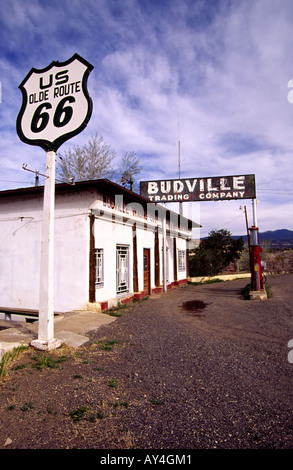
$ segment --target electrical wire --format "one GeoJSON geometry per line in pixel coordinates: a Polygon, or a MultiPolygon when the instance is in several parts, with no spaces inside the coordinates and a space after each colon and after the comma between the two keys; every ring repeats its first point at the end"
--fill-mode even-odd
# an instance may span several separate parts
{"type": "MultiPolygon", "coordinates": [[[[235,220],[241,217],[245,212],[245,210],[242,211],[242,212],[233,218],[226,222],[224,224],[212,229],[213,230],[219,230],[223,228],[227,228],[225,227],[230,224],[235,220]]],[[[207,234],[208,236],[208,233],[207,234]]],[[[202,234],[201,235],[202,237],[202,234]]],[[[205,237],[205,234],[204,235],[205,237]]]]}
{"type": "Polygon", "coordinates": [[[14,183],[23,184],[27,184],[30,182],[28,181],[24,181],[26,182],[22,181],[16,181],[4,180],[0,179],[0,182],[14,183]]]}

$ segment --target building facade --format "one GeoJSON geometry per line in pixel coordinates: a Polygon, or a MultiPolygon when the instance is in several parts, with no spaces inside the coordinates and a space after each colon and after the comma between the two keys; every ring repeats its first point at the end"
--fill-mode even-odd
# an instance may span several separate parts
{"type": "MultiPolygon", "coordinates": [[[[191,237],[193,227],[197,225],[162,206],[150,202],[139,195],[107,180],[99,180],[80,182],[74,185],[56,184],[55,195],[54,266],[54,310],[60,312],[98,308],[105,309],[121,302],[151,294],[186,281],[188,276],[188,241],[191,237]]],[[[0,191],[0,309],[29,310],[38,310],[43,199],[44,188],[40,186],[0,191]]]]}

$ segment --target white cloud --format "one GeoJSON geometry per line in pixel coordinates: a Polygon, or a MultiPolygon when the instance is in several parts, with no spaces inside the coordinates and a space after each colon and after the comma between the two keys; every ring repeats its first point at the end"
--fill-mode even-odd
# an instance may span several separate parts
{"type": "MultiPolygon", "coordinates": [[[[94,65],[89,81],[89,88],[94,104],[93,115],[86,130],[64,145],[64,149],[78,142],[83,143],[97,131],[121,154],[129,150],[135,150],[144,167],[142,179],[175,178],[178,174],[178,139],[181,145],[181,175],[192,177],[255,173],[258,187],[273,190],[260,192],[259,218],[265,229],[282,227],[293,228],[288,213],[292,212],[289,177],[292,173],[293,135],[293,105],[288,102],[288,82],[293,76],[291,53],[293,46],[292,26],[293,6],[291,0],[219,1],[215,2],[180,0],[149,2],[135,0],[61,1],[42,2],[14,0],[4,5],[0,26],[4,41],[1,47],[0,78],[2,85],[2,102],[0,106],[0,128],[2,139],[0,150],[0,173],[6,168],[5,177],[9,181],[7,170],[13,168],[10,179],[24,178],[19,169],[26,158],[33,166],[39,163],[43,150],[20,143],[15,132],[15,119],[20,107],[21,97],[18,85],[32,66],[42,68],[55,59],[65,60],[77,51],[94,65]],[[280,194],[280,188],[287,190],[287,195],[280,194]]],[[[233,202],[220,204],[201,203],[201,216],[207,231],[210,226],[231,220],[233,202]]],[[[231,227],[236,233],[241,225],[237,207],[231,227]]],[[[0,189],[8,186],[0,180],[0,189]]]]}

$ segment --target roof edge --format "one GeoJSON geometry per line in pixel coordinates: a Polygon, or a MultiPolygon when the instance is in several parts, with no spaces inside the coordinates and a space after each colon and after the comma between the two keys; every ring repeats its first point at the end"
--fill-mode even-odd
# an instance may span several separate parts
{"type": "MultiPolygon", "coordinates": [[[[71,193],[91,189],[102,192],[103,191],[110,195],[114,196],[119,193],[125,196],[129,200],[133,200],[144,205],[151,204],[157,206],[159,211],[160,210],[180,215],[175,212],[157,203],[152,202],[143,196],[107,179],[97,179],[95,180],[88,180],[75,182],[74,184],[64,183],[57,183],[55,186],[55,193],[71,193]]],[[[0,199],[5,198],[38,195],[43,195],[44,191],[44,185],[40,186],[34,186],[12,189],[4,190],[0,191],[0,199]]],[[[182,217],[192,223],[192,228],[200,228],[201,225],[183,216],[182,217]]]]}

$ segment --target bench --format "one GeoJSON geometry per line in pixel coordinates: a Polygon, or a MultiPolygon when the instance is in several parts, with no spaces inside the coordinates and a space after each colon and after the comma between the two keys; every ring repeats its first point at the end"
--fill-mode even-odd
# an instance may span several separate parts
{"type": "MultiPolygon", "coordinates": [[[[16,315],[21,315],[27,317],[25,318],[30,318],[32,317],[36,319],[34,320],[37,320],[39,315],[39,311],[38,310],[30,309],[14,308],[4,307],[0,307],[0,313],[4,313],[5,317],[5,320],[7,320],[11,321],[11,317],[13,314],[16,315]]],[[[54,316],[59,315],[59,312],[54,312],[54,316]]]]}

